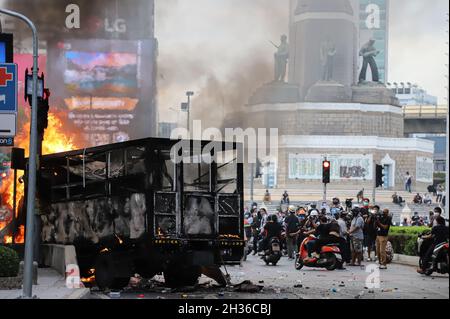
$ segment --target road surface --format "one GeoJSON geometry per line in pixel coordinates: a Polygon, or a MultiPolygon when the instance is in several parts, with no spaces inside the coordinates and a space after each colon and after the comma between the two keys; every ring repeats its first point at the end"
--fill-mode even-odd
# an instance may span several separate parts
{"type": "Polygon", "coordinates": [[[415,267],[393,264],[389,266],[387,270],[380,270],[379,288],[368,287],[367,278],[370,274],[369,270],[373,265],[366,263],[364,267],[349,267],[345,270],[328,271],[314,268],[304,268],[299,271],[295,270],[293,262],[285,257],[282,258],[277,266],[266,266],[258,256],[249,256],[247,261],[240,266],[227,267],[233,286],[249,279],[255,285],[264,286],[259,293],[239,292],[233,291],[233,287],[223,288],[216,287],[214,281],[202,276],[200,280],[200,285],[194,289],[190,288],[174,291],[164,287],[162,277],[158,276],[151,281],[152,287],[144,289],[126,289],[117,295],[97,291],[93,290],[89,298],[100,299],[120,298],[125,299],[356,299],[449,299],[449,275],[436,275],[428,277],[417,274],[415,267]]]}

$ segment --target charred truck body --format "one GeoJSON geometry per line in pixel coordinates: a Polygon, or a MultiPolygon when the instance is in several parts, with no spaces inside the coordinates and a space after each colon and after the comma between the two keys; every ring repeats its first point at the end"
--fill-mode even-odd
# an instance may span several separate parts
{"type": "Polygon", "coordinates": [[[244,255],[243,212],[243,166],[239,160],[242,150],[239,144],[234,143],[186,141],[150,138],[51,155],[43,156],[38,183],[41,221],[41,243],[75,245],[82,278],[89,277],[95,270],[95,279],[100,288],[119,288],[128,284],[129,278],[137,273],[146,278],[150,278],[163,271],[166,283],[170,286],[195,284],[202,273],[224,284],[224,279],[218,278],[221,264],[239,264],[244,255]]]}

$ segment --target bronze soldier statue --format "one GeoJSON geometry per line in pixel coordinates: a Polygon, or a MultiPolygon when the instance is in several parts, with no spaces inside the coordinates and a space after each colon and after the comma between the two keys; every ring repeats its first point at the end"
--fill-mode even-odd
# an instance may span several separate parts
{"type": "Polygon", "coordinates": [[[366,80],[366,74],[368,66],[370,66],[372,74],[372,82],[379,82],[379,73],[375,58],[375,57],[381,52],[374,47],[375,41],[376,40],[372,39],[362,47],[360,51],[359,55],[363,57],[363,64],[359,79],[360,84],[366,80]]]}

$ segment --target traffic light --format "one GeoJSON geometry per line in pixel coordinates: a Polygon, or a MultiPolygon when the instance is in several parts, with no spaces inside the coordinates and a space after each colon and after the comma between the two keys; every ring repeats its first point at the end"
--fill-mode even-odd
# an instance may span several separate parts
{"type": "Polygon", "coordinates": [[[50,93],[49,89],[45,89],[44,92],[44,97],[38,99],[38,118],[37,122],[38,134],[42,136],[44,135],[44,130],[48,127],[48,123],[49,101],[50,93]]]}
{"type": "Polygon", "coordinates": [[[381,165],[376,165],[376,188],[385,186],[384,185],[384,167],[381,165]]]}
{"type": "Polygon", "coordinates": [[[327,160],[324,161],[322,166],[323,170],[323,178],[322,180],[324,184],[328,184],[330,183],[330,179],[331,173],[330,175],[331,167],[331,162],[327,160]]]}

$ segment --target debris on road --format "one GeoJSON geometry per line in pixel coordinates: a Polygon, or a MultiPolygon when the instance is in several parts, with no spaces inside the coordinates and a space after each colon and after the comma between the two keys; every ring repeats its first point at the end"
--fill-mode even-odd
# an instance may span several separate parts
{"type": "Polygon", "coordinates": [[[260,292],[263,288],[265,286],[257,285],[253,284],[251,281],[247,280],[242,282],[241,283],[234,286],[233,289],[236,292],[242,292],[255,293],[260,292]]]}

